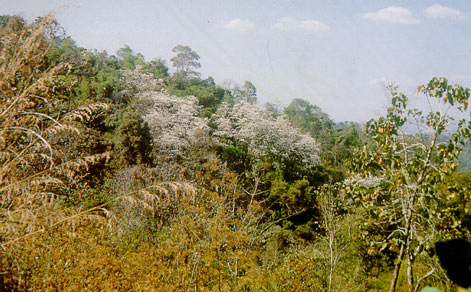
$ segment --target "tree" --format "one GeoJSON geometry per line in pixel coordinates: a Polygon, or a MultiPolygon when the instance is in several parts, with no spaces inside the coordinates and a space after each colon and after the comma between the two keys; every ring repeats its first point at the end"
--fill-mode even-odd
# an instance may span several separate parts
{"type": "Polygon", "coordinates": [[[238,145],[247,149],[248,153],[259,160],[270,159],[273,161],[285,162],[289,161],[301,164],[307,168],[311,167],[319,163],[319,146],[315,139],[302,133],[291,125],[284,115],[273,117],[270,113],[262,111],[255,105],[243,101],[236,104],[232,107],[228,104],[223,104],[218,111],[216,122],[218,129],[214,134],[221,139],[222,143],[229,145],[238,145]]]}
{"type": "Polygon", "coordinates": [[[140,53],[134,54],[133,50],[127,45],[123,46],[125,47],[118,49],[117,54],[122,63],[122,68],[131,70],[135,69],[137,65],[141,65],[142,66],[146,65],[146,63],[144,59],[144,56],[140,53]]]}
{"type": "Polygon", "coordinates": [[[330,138],[325,142],[324,149],[323,158],[332,165],[337,166],[342,166],[354,153],[356,149],[361,148],[362,145],[368,142],[364,133],[364,130],[362,125],[354,123],[340,123],[335,125],[335,127],[332,131],[330,138]]]}
{"type": "Polygon", "coordinates": [[[275,116],[281,114],[282,112],[282,106],[278,104],[274,103],[266,102],[263,107],[266,111],[271,113],[275,116]]]}
{"type": "MultiPolygon", "coordinates": [[[[217,87],[214,80],[211,76],[206,79],[202,80],[195,78],[191,79],[190,85],[186,87],[182,94],[179,96],[186,96],[190,95],[194,96],[198,99],[199,105],[203,108],[202,112],[202,116],[205,117],[210,118],[211,116],[217,109],[221,104],[224,99],[226,92],[225,90],[218,86],[217,87]]],[[[178,96],[180,92],[177,91],[176,93],[178,96]]]]}
{"type": "Polygon", "coordinates": [[[316,199],[318,203],[320,211],[320,225],[322,229],[321,236],[316,248],[320,249],[319,254],[325,265],[325,272],[324,272],[327,291],[343,291],[347,289],[340,289],[347,282],[353,280],[352,278],[356,273],[348,275],[348,268],[356,258],[348,248],[352,248],[351,240],[353,236],[353,232],[355,219],[349,211],[352,210],[348,199],[342,191],[342,184],[338,183],[334,184],[326,184],[320,187],[316,191],[316,199]]]}
{"type": "Polygon", "coordinates": [[[153,71],[156,78],[163,78],[168,77],[168,68],[166,64],[165,60],[161,59],[162,58],[158,58],[151,61],[150,64],[152,71],[153,71]]]}
{"type": "Polygon", "coordinates": [[[141,116],[133,108],[123,113],[116,131],[116,137],[115,150],[118,155],[120,165],[130,165],[150,162],[149,161],[149,154],[152,146],[152,142],[148,125],[143,120],[141,116]]]}
{"type": "Polygon", "coordinates": [[[245,81],[243,85],[241,86],[237,83],[229,79],[223,82],[222,87],[228,91],[233,96],[235,101],[237,102],[239,101],[243,101],[247,102],[251,104],[256,104],[257,100],[257,96],[256,87],[249,81],[245,81]]]}
{"type": "Polygon", "coordinates": [[[336,159],[332,159],[332,157],[336,157],[334,150],[337,143],[334,143],[333,130],[334,123],[330,118],[320,107],[311,104],[306,100],[295,98],[283,111],[283,112],[294,126],[300,129],[302,133],[306,133],[310,135],[321,143],[321,158],[324,163],[327,162],[336,165],[336,159]]]}
{"type": "Polygon", "coordinates": [[[369,239],[371,254],[390,250],[395,256],[393,275],[389,292],[395,291],[402,263],[406,261],[407,281],[410,291],[416,290],[425,276],[432,274],[433,270],[419,279],[414,274],[414,265],[416,261],[438,233],[443,235],[460,230],[466,234],[470,232],[462,229],[460,218],[455,217],[447,202],[459,194],[459,190],[447,187],[446,180],[457,168],[459,164],[458,157],[463,145],[469,142],[471,135],[471,122],[465,119],[459,120],[456,132],[447,133],[452,118],[449,111],[452,106],[461,112],[467,111],[470,90],[457,85],[449,85],[445,78],[434,78],[427,84],[419,87],[417,92],[425,95],[427,99],[436,98],[449,106],[444,112],[432,110],[426,114],[416,109],[409,109],[407,105],[408,98],[397,90],[397,86],[389,86],[391,97],[391,106],[385,116],[367,123],[367,131],[375,144],[370,146],[364,146],[354,161],[353,170],[361,174],[348,189],[364,211],[365,222],[363,235],[365,239],[369,239]],[[407,126],[414,122],[420,133],[413,135],[406,132],[407,126]],[[359,182],[372,179],[373,183],[364,184],[359,182]],[[371,237],[371,230],[377,230],[375,237],[371,237]]]}
{"type": "Polygon", "coordinates": [[[242,91],[243,97],[244,100],[251,104],[255,104],[257,102],[257,98],[256,87],[249,81],[245,81],[242,87],[242,91]]]}
{"type": "Polygon", "coordinates": [[[171,51],[177,54],[171,60],[173,65],[176,69],[176,73],[177,77],[181,80],[186,80],[192,77],[199,77],[200,73],[194,70],[201,68],[201,64],[197,61],[201,58],[196,52],[192,50],[189,46],[177,45],[171,51]]]}
{"type": "Polygon", "coordinates": [[[294,126],[299,128],[304,133],[309,133],[313,137],[321,141],[328,135],[334,124],[328,115],[324,112],[318,106],[312,105],[306,100],[295,98],[283,111],[284,113],[289,119],[294,126]]]}
{"type": "Polygon", "coordinates": [[[201,108],[196,97],[192,96],[182,97],[172,96],[163,91],[162,84],[150,74],[140,71],[139,68],[133,71],[125,71],[123,82],[126,86],[128,91],[137,97],[137,101],[142,112],[142,118],[148,125],[156,147],[166,152],[166,155],[175,154],[180,154],[196,142],[200,133],[205,132],[209,130],[206,119],[200,117],[201,108]]]}

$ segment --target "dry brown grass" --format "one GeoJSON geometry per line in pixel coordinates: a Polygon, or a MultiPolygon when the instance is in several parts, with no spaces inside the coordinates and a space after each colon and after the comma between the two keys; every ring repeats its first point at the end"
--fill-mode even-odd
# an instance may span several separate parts
{"type": "Polygon", "coordinates": [[[58,187],[64,187],[61,177],[73,178],[77,173],[87,171],[89,166],[109,158],[109,153],[92,155],[71,161],[65,161],[59,150],[50,142],[50,138],[65,131],[70,131],[80,134],[77,123],[89,120],[107,109],[107,104],[92,104],[84,106],[62,116],[58,108],[57,91],[65,85],[60,83],[58,76],[66,76],[71,68],[69,63],[50,64],[46,57],[58,26],[50,15],[26,25],[19,17],[13,17],[6,27],[0,28],[0,209],[0,255],[2,259],[0,267],[3,276],[13,278],[21,285],[21,276],[25,271],[19,268],[25,249],[35,250],[35,245],[29,245],[30,241],[19,241],[31,235],[46,231],[55,226],[59,226],[67,220],[72,226],[79,216],[77,216],[57,203],[58,187]]]}

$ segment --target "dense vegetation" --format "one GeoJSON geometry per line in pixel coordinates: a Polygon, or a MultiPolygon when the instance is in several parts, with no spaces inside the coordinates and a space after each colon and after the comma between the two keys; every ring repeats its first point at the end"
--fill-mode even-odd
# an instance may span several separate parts
{"type": "MultiPolygon", "coordinates": [[[[362,125],[348,122],[336,123],[318,107],[303,99],[295,99],[283,110],[267,103],[265,111],[257,106],[257,92],[253,83],[217,85],[212,77],[201,78],[199,55],[186,45],[174,47],[173,74],[163,59],[148,61],[126,45],[114,55],[78,47],[51,17],[43,17],[30,24],[15,16],[1,16],[0,24],[0,290],[37,291],[141,291],[383,291],[417,291],[427,285],[449,290],[452,286],[433,254],[433,242],[443,239],[469,237],[471,218],[469,184],[471,177],[460,168],[460,159],[469,156],[467,145],[471,136],[471,124],[467,119],[459,121],[455,133],[448,130],[452,117],[441,111],[422,112],[408,107],[407,99],[394,84],[389,87],[391,105],[385,116],[362,125]]],[[[434,99],[463,112],[468,110],[469,89],[449,84],[445,78],[435,78],[417,89],[423,98],[434,99]]]]}

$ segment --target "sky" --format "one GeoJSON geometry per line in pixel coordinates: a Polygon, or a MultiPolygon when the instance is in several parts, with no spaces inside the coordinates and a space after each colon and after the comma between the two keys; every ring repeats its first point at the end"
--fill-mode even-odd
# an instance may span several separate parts
{"type": "Polygon", "coordinates": [[[159,57],[167,60],[167,65],[171,67],[172,48],[178,44],[190,46],[200,57],[202,77],[212,76],[220,85],[228,79],[241,84],[246,80],[251,81],[257,88],[259,104],[270,102],[285,107],[293,98],[302,98],[320,107],[336,121],[349,121],[364,122],[383,113],[388,103],[385,86],[390,80],[400,85],[401,91],[409,95],[413,103],[421,104],[423,97],[414,95],[417,86],[427,83],[433,76],[446,77],[452,82],[471,88],[471,0],[444,1],[352,0],[138,0],[0,0],[0,14],[16,14],[30,20],[54,10],[55,16],[66,32],[80,46],[89,49],[105,50],[111,55],[126,44],[136,53],[141,52],[148,61],[159,57]]]}

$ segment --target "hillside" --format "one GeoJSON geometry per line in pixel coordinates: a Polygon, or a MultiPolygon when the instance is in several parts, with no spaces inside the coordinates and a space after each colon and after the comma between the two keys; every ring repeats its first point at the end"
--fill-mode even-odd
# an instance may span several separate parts
{"type": "MultiPolygon", "coordinates": [[[[451,118],[446,111],[421,112],[409,107],[407,98],[395,84],[388,87],[391,103],[386,115],[364,125],[348,122],[335,122],[319,107],[303,99],[295,99],[283,109],[271,104],[257,105],[257,88],[252,83],[217,85],[212,77],[201,78],[199,55],[188,46],[176,45],[171,70],[164,59],[147,60],[126,45],[114,55],[78,47],[71,38],[61,33],[60,25],[49,15],[28,24],[18,16],[1,16],[0,21],[0,290],[27,291],[354,291],[416,291],[426,286],[435,286],[447,291],[453,286],[433,254],[433,243],[439,240],[468,237],[471,226],[469,174],[460,170],[460,154],[468,156],[471,125],[467,119],[460,122],[456,133],[446,133],[451,118]],[[415,120],[422,131],[410,135],[402,129],[415,120]]],[[[446,78],[435,78],[418,88],[418,94],[429,99],[437,99],[463,112],[468,111],[469,89],[449,84],[446,78]]]]}

